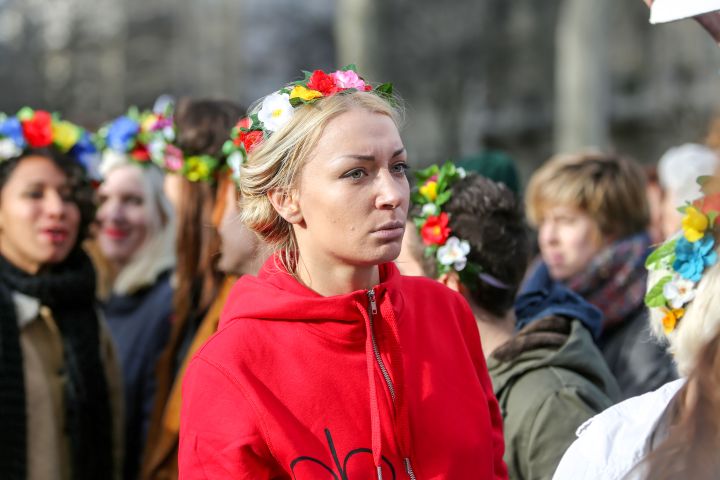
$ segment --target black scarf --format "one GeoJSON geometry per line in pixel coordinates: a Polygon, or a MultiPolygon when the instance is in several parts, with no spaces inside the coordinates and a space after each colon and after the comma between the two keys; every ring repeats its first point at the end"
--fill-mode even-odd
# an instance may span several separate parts
{"type": "Polygon", "coordinates": [[[78,248],[63,262],[36,275],[30,275],[17,268],[0,255],[0,471],[4,480],[25,480],[27,472],[27,418],[22,353],[19,340],[20,334],[12,292],[16,291],[37,299],[51,310],[62,336],[65,368],[68,376],[65,391],[66,425],[71,445],[71,466],[73,479],[89,479],[112,478],[112,428],[108,389],[100,349],[99,325],[95,305],[95,275],[90,259],[78,248]]]}

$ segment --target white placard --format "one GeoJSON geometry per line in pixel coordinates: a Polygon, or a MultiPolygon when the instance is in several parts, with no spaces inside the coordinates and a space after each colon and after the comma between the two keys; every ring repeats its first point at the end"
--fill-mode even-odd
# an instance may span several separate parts
{"type": "Polygon", "coordinates": [[[652,5],[651,10],[650,22],[654,24],[657,23],[664,23],[687,18],[714,11],[720,10],[720,0],[655,0],[652,5]]]}

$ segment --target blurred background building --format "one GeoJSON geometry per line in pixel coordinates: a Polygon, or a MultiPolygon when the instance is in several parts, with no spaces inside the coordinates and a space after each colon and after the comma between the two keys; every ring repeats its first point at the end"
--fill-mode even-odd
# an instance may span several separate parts
{"type": "Polygon", "coordinates": [[[711,119],[720,102],[720,50],[692,20],[650,27],[647,9],[640,0],[457,0],[450,2],[419,0],[0,0],[0,111],[13,112],[23,105],[62,111],[66,117],[91,127],[123,112],[128,105],[150,106],[159,94],[225,97],[247,104],[299,75],[301,69],[332,68],[353,62],[370,81],[392,81],[406,102],[407,118],[403,134],[413,162],[420,165],[468,155],[487,147],[505,149],[519,161],[524,176],[554,152],[593,146],[625,152],[643,162],[655,162],[668,147],[690,141],[703,142],[711,119]]]}

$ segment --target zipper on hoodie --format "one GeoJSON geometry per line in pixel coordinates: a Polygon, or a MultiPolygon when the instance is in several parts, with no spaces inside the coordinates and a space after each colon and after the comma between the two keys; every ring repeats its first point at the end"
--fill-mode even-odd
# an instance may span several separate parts
{"type": "Polygon", "coordinates": [[[382,358],[381,358],[374,331],[374,317],[378,313],[374,289],[369,289],[367,293],[369,299],[370,309],[370,332],[372,345],[375,358],[378,364],[389,391],[394,402],[396,396],[394,386],[382,358]]]}
{"type": "MultiPolygon", "coordinates": [[[[370,326],[370,333],[373,350],[375,357],[392,398],[394,402],[396,397],[393,383],[381,357],[374,332],[374,318],[378,312],[374,289],[369,289],[367,293],[369,300],[370,312],[369,310],[370,326]]],[[[403,458],[406,472],[410,480],[416,480],[416,478],[409,458],[403,458]]],[[[380,467],[378,469],[378,479],[382,480],[382,471],[380,467]]]]}

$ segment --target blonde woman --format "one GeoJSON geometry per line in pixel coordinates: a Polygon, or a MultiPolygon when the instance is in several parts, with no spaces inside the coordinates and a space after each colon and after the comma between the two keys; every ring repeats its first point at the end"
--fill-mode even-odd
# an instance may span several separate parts
{"type": "MultiPolygon", "coordinates": [[[[155,369],[158,358],[168,340],[173,312],[172,307],[173,288],[170,281],[175,263],[174,247],[175,237],[174,213],[163,189],[163,172],[156,164],[137,157],[140,144],[141,122],[121,116],[104,131],[106,143],[100,168],[103,181],[98,190],[99,206],[97,213],[97,247],[113,272],[110,293],[103,301],[102,308],[117,347],[122,367],[125,392],[125,444],[124,479],[135,479],[138,475],[156,389],[155,369]],[[135,144],[135,150],[123,148],[135,144]]],[[[147,128],[158,115],[145,114],[152,117],[142,128],[147,128]]],[[[144,131],[143,138],[152,131],[144,131]]]]}
{"type": "Polygon", "coordinates": [[[555,474],[554,479],[596,479],[686,478],[701,479],[717,478],[717,451],[711,447],[718,444],[717,414],[697,407],[715,403],[718,394],[716,379],[700,379],[690,373],[697,368],[706,372],[714,354],[703,349],[720,330],[720,301],[716,293],[720,287],[720,269],[717,244],[719,229],[715,218],[719,212],[720,198],[716,195],[702,198],[694,206],[685,208],[682,232],[659,247],[648,259],[648,266],[651,270],[645,301],[650,311],[650,322],[656,334],[669,342],[671,352],[683,377],[690,375],[693,380],[687,385],[684,378],[670,382],[655,391],[625,401],[592,418],[578,430],[579,437],[565,454],[555,474]],[[704,424],[689,418],[683,412],[693,412],[704,417],[704,424]],[[675,462],[659,457],[660,453],[666,456],[672,454],[675,462]],[[650,459],[651,470],[647,470],[646,457],[650,459]],[[688,426],[688,419],[695,425],[688,426]]]}
{"type": "Polygon", "coordinates": [[[398,131],[399,116],[389,85],[372,88],[350,68],[332,73],[317,71],[261,100],[240,137],[242,149],[251,151],[241,174],[241,219],[277,250],[255,277],[245,276],[235,285],[221,318],[220,329],[195,356],[187,370],[183,387],[179,459],[181,478],[323,479],[394,478],[506,478],[500,414],[492,389],[473,316],[463,298],[430,279],[400,276],[393,262],[400,250],[408,208],[407,153],[398,131]]]}

